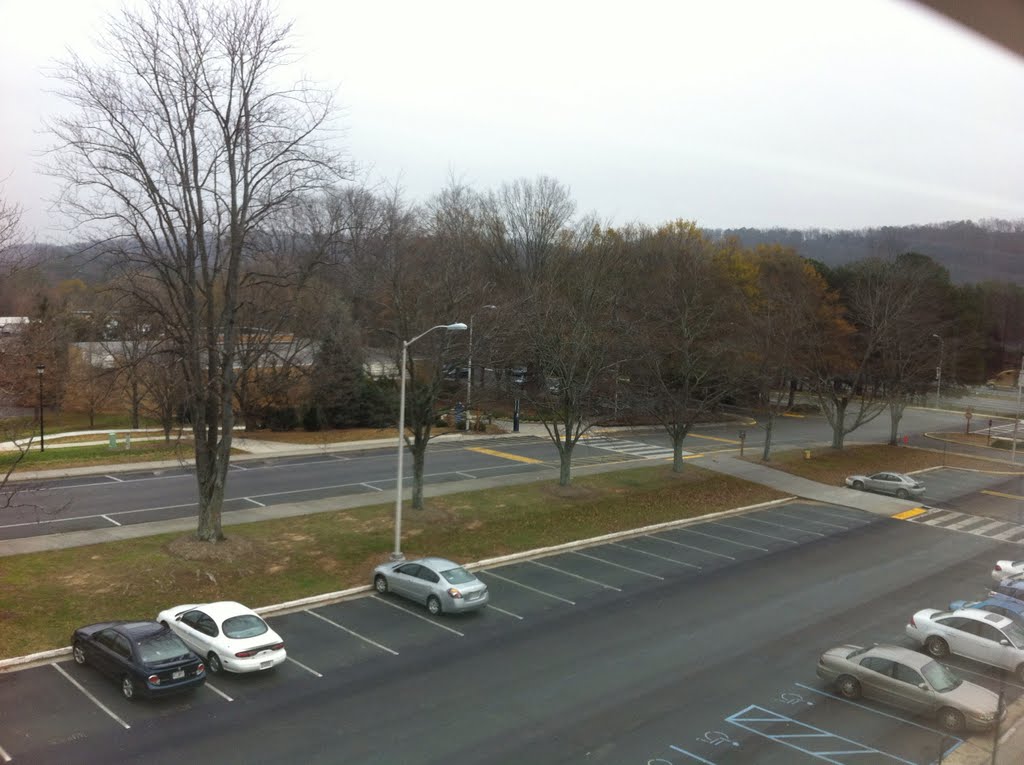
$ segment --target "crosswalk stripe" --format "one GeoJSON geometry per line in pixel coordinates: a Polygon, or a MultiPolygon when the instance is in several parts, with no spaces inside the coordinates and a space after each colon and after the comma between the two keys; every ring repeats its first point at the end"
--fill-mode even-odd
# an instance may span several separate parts
{"type": "Polygon", "coordinates": [[[991,536],[989,532],[1001,526],[1006,525],[1006,521],[992,521],[980,527],[970,530],[974,533],[980,535],[991,536]]]}
{"type": "Polygon", "coordinates": [[[963,517],[963,514],[953,511],[942,511],[938,514],[932,515],[927,518],[922,520],[921,522],[929,525],[936,525],[963,517]]]}
{"type": "Polygon", "coordinates": [[[965,527],[967,527],[978,524],[984,520],[976,517],[967,516],[969,517],[951,524],[945,525],[944,528],[955,530],[970,530],[965,527]]]}
{"type": "Polygon", "coordinates": [[[1021,533],[1024,529],[1018,526],[1017,526],[1010,529],[990,536],[994,539],[1006,540],[1010,537],[1014,536],[1019,533],[1021,533]]]}

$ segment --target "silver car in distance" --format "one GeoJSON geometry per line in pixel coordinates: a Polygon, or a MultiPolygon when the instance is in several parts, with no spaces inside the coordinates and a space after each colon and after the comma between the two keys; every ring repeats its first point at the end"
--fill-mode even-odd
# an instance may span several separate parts
{"type": "Polygon", "coordinates": [[[946,667],[930,657],[903,647],[888,645],[861,647],[854,645],[842,645],[824,652],[817,663],[817,675],[834,686],[840,695],[848,699],[869,698],[917,714],[936,717],[941,726],[952,733],[966,730],[983,731],[993,727],[1006,713],[1000,708],[998,695],[978,685],[961,679],[946,667]]]}
{"type": "Polygon", "coordinates": [[[487,586],[461,566],[449,560],[435,557],[430,557],[411,561],[388,562],[375,568],[373,583],[377,592],[381,594],[392,592],[425,605],[430,613],[434,615],[445,613],[468,611],[482,608],[487,605],[489,598],[487,586]]]}

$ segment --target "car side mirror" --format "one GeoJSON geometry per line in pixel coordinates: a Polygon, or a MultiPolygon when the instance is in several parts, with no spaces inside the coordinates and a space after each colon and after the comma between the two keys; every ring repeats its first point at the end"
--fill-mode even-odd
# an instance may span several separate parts
{"type": "Polygon", "coordinates": [[[929,688],[927,684],[923,682],[918,684],[919,689],[924,690],[929,690],[929,688]]]}
{"type": "Polygon", "coordinates": [[[1009,640],[1007,639],[1003,639],[999,641],[1000,645],[1009,647],[1011,645],[1009,640]]]}

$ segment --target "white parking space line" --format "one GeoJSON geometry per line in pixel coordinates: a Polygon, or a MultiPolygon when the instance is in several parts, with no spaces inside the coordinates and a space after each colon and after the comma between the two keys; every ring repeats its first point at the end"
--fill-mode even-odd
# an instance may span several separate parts
{"type": "Polygon", "coordinates": [[[304,664],[296,660],[290,656],[286,656],[287,660],[292,662],[301,668],[312,674],[317,677],[322,678],[323,675],[304,664]]]}
{"type": "Polygon", "coordinates": [[[12,760],[11,756],[0,746],[0,758],[5,762],[11,762],[12,760]]]}
{"type": "Polygon", "coordinates": [[[649,552],[644,550],[629,546],[623,543],[613,542],[613,545],[641,554],[667,561],[699,570],[702,570],[701,566],[687,562],[649,552]]]}
{"type": "Polygon", "coordinates": [[[247,468],[234,463],[229,466],[231,468],[239,471],[243,471],[243,472],[248,470],[248,468],[247,468]]]}
{"type": "Polygon", "coordinates": [[[360,485],[373,490],[380,492],[384,490],[381,488],[368,483],[361,483],[363,484],[358,484],[360,485]]]}
{"type": "Polygon", "coordinates": [[[99,517],[101,517],[106,520],[112,524],[116,526],[120,526],[123,524],[121,524],[115,520],[106,515],[103,515],[99,517]]]}
{"type": "Polygon", "coordinates": [[[765,552],[770,552],[767,548],[740,542],[726,538],[698,531],[688,528],[682,528],[677,530],[696,534],[719,540],[727,543],[758,550],[765,552]]]}
{"type": "Polygon", "coordinates": [[[677,541],[653,535],[645,535],[647,538],[698,551],[735,561],[736,557],[693,546],[678,542],[677,541]]]}
{"type": "Polygon", "coordinates": [[[124,480],[115,476],[107,475],[104,476],[104,477],[116,482],[120,483],[125,482],[124,480]]]}
{"type": "Polygon", "coordinates": [[[397,656],[398,652],[372,640],[320,614],[304,608],[304,612],[329,624],[353,636],[387,652],[397,656]]]}
{"type": "MultiPolygon", "coordinates": [[[[714,765],[716,764],[690,752],[674,745],[670,745],[670,749],[689,757],[695,761],[704,765],[714,765]]],[[[658,760],[653,760],[649,762],[658,762],[658,760]]]]}
{"type": "Polygon", "coordinates": [[[801,528],[765,521],[749,516],[743,516],[744,520],[752,521],[771,526],[793,530],[803,533],[821,537],[826,537],[827,535],[801,528]]]}
{"type": "Polygon", "coordinates": [[[51,662],[51,666],[55,669],[102,710],[126,729],[130,729],[131,726],[123,720],[101,702],[91,693],[87,690],[55,662],[51,662]]]}
{"type": "Polygon", "coordinates": [[[374,594],[370,599],[389,606],[428,623],[459,636],[464,637],[464,633],[441,624],[420,614],[414,612],[406,608],[390,602],[374,594]]]}
{"type": "Polygon", "coordinates": [[[494,573],[490,571],[481,571],[479,573],[499,579],[506,582],[562,602],[572,605],[577,605],[574,601],[546,592],[506,577],[494,573]]]}
{"type": "Polygon", "coordinates": [[[205,687],[216,693],[229,702],[233,702],[233,698],[214,686],[208,680],[205,684],[205,687]]]}
{"type": "Polygon", "coordinates": [[[561,574],[575,578],[608,589],[621,592],[621,589],[568,571],[546,564],[531,560],[532,561],[526,561],[537,566],[557,572],[561,574]]]}
{"type": "Polygon", "coordinates": [[[471,479],[475,479],[476,477],[475,475],[469,474],[463,471],[456,471],[456,475],[466,478],[471,479]]]}
{"type": "Polygon", "coordinates": [[[793,685],[795,685],[808,691],[861,708],[879,715],[884,716],[927,731],[942,734],[952,739],[959,741],[964,740],[945,732],[940,729],[922,725],[906,719],[842,697],[798,682],[793,685]]]}
{"type": "Polygon", "coordinates": [[[793,544],[794,540],[748,529],[746,529],[740,526],[736,526],[723,522],[713,522],[717,525],[732,529],[745,533],[764,537],[793,544]]]}
{"type": "Polygon", "coordinates": [[[249,497],[244,497],[243,499],[256,505],[257,506],[262,507],[266,507],[266,505],[256,500],[249,497]]]}
{"type": "Polygon", "coordinates": [[[489,610],[494,610],[519,620],[523,620],[524,617],[503,609],[494,605],[489,603],[486,608],[489,610]]]}
{"type": "Polygon", "coordinates": [[[775,510],[774,513],[793,520],[804,520],[808,522],[832,527],[837,529],[848,530],[855,528],[852,526],[844,525],[808,518],[804,518],[800,516],[795,516],[789,515],[780,510],[775,510]]]}
{"type": "Polygon", "coordinates": [[[664,581],[664,577],[640,570],[636,569],[604,559],[600,557],[576,551],[573,551],[573,554],[588,558],[609,565],[652,578],[664,581]]]}

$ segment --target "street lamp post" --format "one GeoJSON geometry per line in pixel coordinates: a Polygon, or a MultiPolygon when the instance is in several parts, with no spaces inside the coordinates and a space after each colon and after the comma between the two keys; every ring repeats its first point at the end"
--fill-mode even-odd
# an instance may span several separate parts
{"type": "MultiPolygon", "coordinates": [[[[471,409],[471,398],[473,371],[472,359],[473,347],[473,327],[474,315],[471,315],[469,326],[469,341],[468,364],[467,387],[466,418],[465,431],[470,431],[471,409]]],[[[482,306],[482,309],[493,310],[498,307],[490,304],[482,306]]]]}
{"type": "Polygon", "coordinates": [[[44,432],[43,409],[43,377],[45,370],[45,364],[37,364],[36,369],[39,382],[39,425],[40,447],[40,452],[44,451],[44,432]]]}
{"type": "Polygon", "coordinates": [[[939,364],[936,371],[937,390],[936,397],[936,408],[940,408],[941,388],[941,381],[942,367],[944,359],[944,341],[942,337],[937,334],[933,334],[932,336],[940,341],[940,355],[939,364]]]}
{"type": "Polygon", "coordinates": [[[401,551],[401,532],[403,481],[404,437],[406,372],[408,348],[418,340],[434,330],[443,329],[450,331],[463,331],[467,329],[467,325],[463,323],[454,323],[445,325],[436,325],[408,341],[403,340],[400,373],[400,409],[398,439],[397,478],[395,508],[394,550],[390,558],[396,561],[403,560],[404,556],[401,551]]]}

